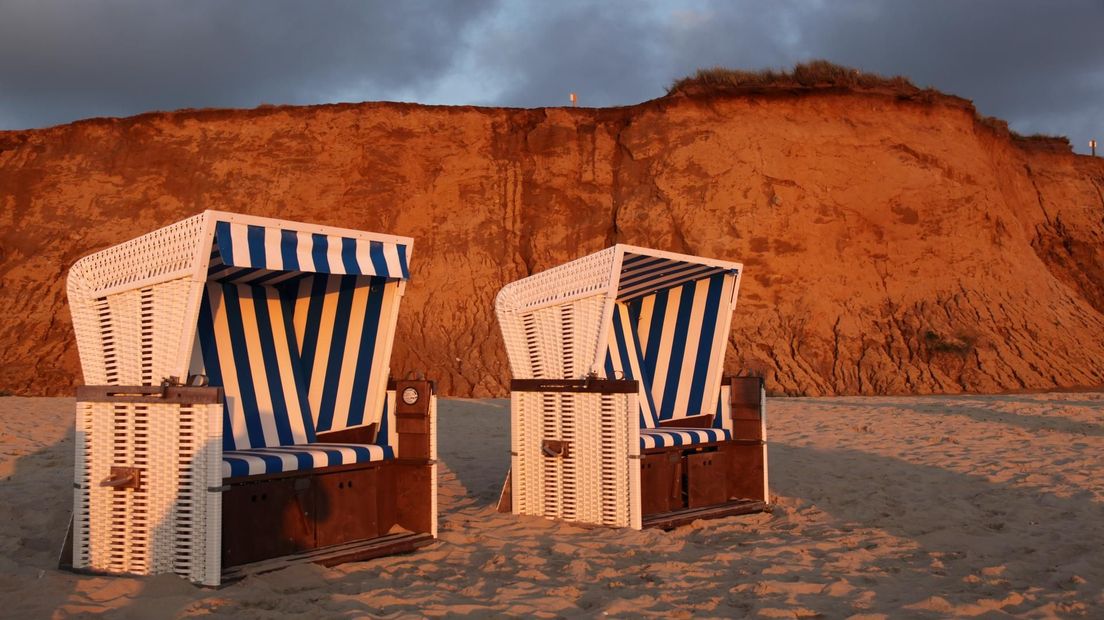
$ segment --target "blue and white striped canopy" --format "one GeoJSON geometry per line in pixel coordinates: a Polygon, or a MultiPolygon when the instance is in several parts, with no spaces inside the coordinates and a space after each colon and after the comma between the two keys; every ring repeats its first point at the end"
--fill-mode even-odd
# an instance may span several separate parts
{"type": "Polygon", "coordinates": [[[660,256],[626,252],[623,259],[618,284],[617,297],[620,301],[629,302],[660,290],[673,288],[685,283],[706,279],[713,275],[731,270],[730,268],[660,256]]]}
{"type": "Polygon", "coordinates": [[[640,381],[641,428],[655,428],[659,421],[712,413],[717,427],[722,425],[719,396],[730,320],[733,309],[737,272],[733,268],[627,253],[610,325],[605,365],[606,376],[640,381]]]}
{"type": "Polygon", "coordinates": [[[394,412],[387,409],[386,396],[390,353],[403,282],[409,278],[408,249],[402,238],[364,233],[330,234],[304,231],[305,225],[250,217],[246,222],[216,219],[204,292],[200,303],[195,349],[188,373],[207,375],[211,384],[225,388],[223,450],[238,451],[303,445],[315,442],[317,433],[377,423],[377,442],[386,447],[391,440],[394,412]]]}
{"type": "Polygon", "coordinates": [[[274,285],[303,273],[370,276],[392,279],[409,279],[408,250],[405,244],[279,228],[274,226],[218,221],[215,226],[215,235],[209,267],[209,278],[224,282],[235,282],[274,285]]]}

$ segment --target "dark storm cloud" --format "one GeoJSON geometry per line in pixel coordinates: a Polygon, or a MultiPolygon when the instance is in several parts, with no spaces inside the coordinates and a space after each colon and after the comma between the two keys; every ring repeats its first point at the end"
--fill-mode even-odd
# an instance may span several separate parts
{"type": "Polygon", "coordinates": [[[506,39],[513,53],[504,56],[492,53],[504,40],[493,37],[481,56],[484,65],[511,77],[497,99],[503,103],[526,106],[563,104],[566,91],[578,90],[585,105],[623,104],[658,96],[673,79],[715,65],[743,68],[781,68],[818,57],[880,73],[906,75],[922,86],[928,85],[974,100],[981,113],[1005,118],[1021,133],[1039,132],[1069,135],[1081,152],[1090,136],[1104,138],[1104,0],[1029,1],[1025,0],[843,1],[733,1],[656,3],[643,10],[637,2],[607,2],[596,8],[583,3],[556,4],[526,16],[506,39]]]}
{"type": "Polygon", "coordinates": [[[350,2],[182,2],[169,0],[57,2],[0,0],[0,127],[37,126],[95,115],[125,115],[152,109],[385,99],[523,106],[567,105],[569,92],[578,92],[582,106],[626,105],[659,96],[672,81],[701,67],[780,68],[817,57],[885,74],[904,74],[916,82],[975,100],[980,113],[1005,118],[1018,132],[1068,135],[1082,153],[1089,137],[1104,137],[1104,0],[805,0],[630,0],[531,2],[525,0],[350,2]]]}
{"type": "Polygon", "coordinates": [[[902,2],[883,7],[869,3],[864,7],[838,12],[837,20],[821,14],[823,28],[810,28],[802,38],[802,53],[807,56],[826,49],[840,62],[884,73],[902,73],[916,82],[973,99],[981,113],[1001,117],[1022,133],[1038,132],[1068,135],[1083,152],[1089,136],[1104,134],[1104,0],[1013,1],[1001,0],[962,2],[944,0],[936,2],[902,2]]]}
{"type": "Polygon", "coordinates": [[[62,2],[50,0],[0,1],[0,127],[40,126],[95,115],[126,115],[154,109],[219,106],[254,106],[263,103],[315,103],[350,97],[376,99],[424,86],[449,70],[465,27],[485,14],[490,1],[438,2],[431,0],[406,0],[391,2],[339,2],[147,0],[139,1],[101,0],[62,2]]]}

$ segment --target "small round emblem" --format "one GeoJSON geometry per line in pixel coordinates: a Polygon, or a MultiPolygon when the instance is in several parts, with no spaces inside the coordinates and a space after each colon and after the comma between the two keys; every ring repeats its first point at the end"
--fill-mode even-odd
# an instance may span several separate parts
{"type": "Polygon", "coordinates": [[[408,405],[413,405],[418,402],[420,396],[418,391],[412,387],[408,387],[403,390],[402,395],[403,402],[408,405]]]}

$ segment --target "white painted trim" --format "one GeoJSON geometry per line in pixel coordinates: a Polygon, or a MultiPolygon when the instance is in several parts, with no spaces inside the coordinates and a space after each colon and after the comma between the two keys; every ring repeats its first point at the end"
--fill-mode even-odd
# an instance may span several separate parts
{"type": "Polygon", "coordinates": [[[762,447],[763,469],[763,501],[768,503],[770,502],[769,485],[769,465],[767,439],[767,423],[766,396],[765,387],[761,387],[761,395],[760,399],[761,407],[761,432],[764,443],[762,447]]]}
{"type": "Polygon", "coordinates": [[[521,515],[521,497],[519,480],[524,474],[520,467],[520,441],[519,437],[520,415],[520,398],[512,392],[510,401],[511,409],[511,467],[509,471],[511,486],[511,512],[515,515],[521,515]]]}
{"type": "Polygon", "coordinates": [[[371,232],[314,224],[257,216],[246,215],[212,210],[208,210],[203,212],[214,221],[219,221],[276,228],[328,235],[405,245],[409,248],[407,259],[409,265],[410,257],[409,253],[412,249],[413,239],[409,237],[371,232]]]}
{"type": "Polygon", "coordinates": [[[606,299],[601,316],[599,327],[595,358],[588,372],[599,373],[604,363],[608,347],[609,330],[615,305],[623,260],[625,246],[616,245],[606,292],[606,299]]]}
{"type": "Polygon", "coordinates": [[[214,221],[204,212],[203,231],[199,237],[193,261],[194,267],[191,274],[192,284],[184,315],[184,330],[178,350],[180,354],[177,376],[183,381],[187,381],[194,346],[198,329],[198,320],[199,310],[206,287],[206,279],[214,237],[214,221]]]}
{"type": "Polygon", "coordinates": [[[618,252],[622,257],[625,253],[638,254],[680,261],[690,263],[712,266],[727,269],[743,270],[743,265],[740,263],[677,253],[630,245],[617,244],[618,252]]]}
{"type": "Polygon", "coordinates": [[[633,394],[628,399],[628,409],[626,413],[629,419],[629,430],[627,434],[629,442],[628,450],[629,458],[629,506],[630,528],[637,530],[642,529],[641,463],[640,454],[640,447],[639,406],[637,400],[637,395],[633,394]]]}

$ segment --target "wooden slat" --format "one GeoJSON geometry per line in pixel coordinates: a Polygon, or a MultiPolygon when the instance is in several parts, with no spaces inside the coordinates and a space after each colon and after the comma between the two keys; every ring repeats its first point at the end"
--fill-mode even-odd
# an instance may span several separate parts
{"type": "Polygon", "coordinates": [[[78,386],[76,392],[76,401],[81,402],[114,402],[192,404],[219,404],[223,402],[223,391],[221,387],[203,387],[181,386],[164,387],[158,386],[78,386]]]}
{"type": "Polygon", "coordinates": [[[410,552],[430,544],[435,540],[430,534],[398,533],[364,541],[360,541],[316,549],[305,552],[231,568],[223,571],[222,580],[223,585],[251,576],[270,572],[303,563],[314,563],[326,566],[332,566],[346,562],[359,561],[410,552]]]}
{"type": "Polygon", "coordinates": [[[770,511],[770,506],[765,502],[753,500],[736,500],[721,505],[703,508],[683,510],[657,514],[646,517],[641,525],[645,528],[654,528],[669,529],[701,519],[712,519],[770,511]]]}
{"type": "Polygon", "coordinates": [[[374,444],[377,436],[377,424],[373,422],[367,425],[317,433],[316,438],[316,443],[338,443],[361,444],[374,444]]]}
{"type": "Polygon", "coordinates": [[[688,416],[681,418],[675,418],[657,421],[659,428],[712,428],[714,416],[713,414],[700,414],[698,415],[688,416]]]}
{"type": "Polygon", "coordinates": [[[586,379],[578,380],[540,379],[513,379],[510,386],[511,391],[524,392],[563,392],[608,394],[629,393],[638,393],[638,382],[633,380],[586,379]]]}

